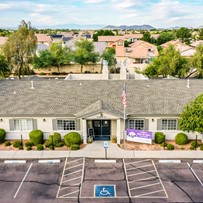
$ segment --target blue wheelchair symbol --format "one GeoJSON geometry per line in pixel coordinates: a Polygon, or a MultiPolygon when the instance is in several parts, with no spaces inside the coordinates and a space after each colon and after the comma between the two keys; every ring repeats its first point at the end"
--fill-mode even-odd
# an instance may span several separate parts
{"type": "Polygon", "coordinates": [[[113,185],[96,185],[95,188],[95,197],[115,197],[115,186],[113,185]]]}

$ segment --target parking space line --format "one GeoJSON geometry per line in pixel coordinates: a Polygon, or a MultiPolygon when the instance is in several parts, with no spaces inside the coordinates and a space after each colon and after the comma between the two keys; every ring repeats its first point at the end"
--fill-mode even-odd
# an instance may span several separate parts
{"type": "Polygon", "coordinates": [[[150,166],[152,166],[152,164],[147,164],[149,165],[145,165],[140,167],[134,167],[127,169],[127,171],[136,169],[143,168],[150,166]]]}
{"type": "Polygon", "coordinates": [[[166,196],[168,199],[168,195],[163,184],[158,172],[155,165],[153,159],[152,162],[156,171],[157,175],[159,179],[159,181],[160,181],[166,196]]]}
{"type": "Polygon", "coordinates": [[[82,174],[81,181],[80,194],[79,196],[81,197],[82,187],[82,183],[84,179],[84,175],[85,163],[85,157],[83,157],[83,165],[82,174]]]}
{"type": "Polygon", "coordinates": [[[123,159],[124,172],[125,174],[127,185],[129,197],[131,197],[131,193],[129,184],[127,172],[126,167],[125,160],[123,159]]]}
{"type": "Polygon", "coordinates": [[[128,182],[130,183],[139,182],[140,181],[153,179],[158,177],[156,176],[153,177],[145,178],[131,181],[128,182]]]}
{"type": "Polygon", "coordinates": [[[188,164],[189,168],[193,174],[199,182],[203,188],[203,184],[193,169],[189,163],[187,161],[187,166],[188,164]]]}
{"type": "Polygon", "coordinates": [[[84,164],[77,164],[79,165],[75,165],[71,167],[66,168],[65,170],[66,170],[77,167],[82,165],[84,164]]]}
{"type": "Polygon", "coordinates": [[[15,199],[24,181],[31,168],[33,163],[31,163],[24,177],[21,182],[21,183],[16,192],[14,196],[14,200],[15,199]]]}
{"type": "Polygon", "coordinates": [[[62,177],[65,177],[71,175],[75,173],[81,172],[83,170],[79,170],[75,171],[71,173],[66,174],[62,177]]]}
{"type": "MultiPolygon", "coordinates": [[[[60,198],[63,198],[72,194],[79,192],[79,190],[75,190],[77,191],[74,191],[70,193],[60,196],[60,198]]],[[[76,198],[76,197],[75,196],[75,198],[76,198]]]]}
{"type": "Polygon", "coordinates": [[[157,185],[162,183],[159,183],[161,182],[157,183],[146,185],[133,188],[130,189],[133,190],[134,190],[147,187],[157,185]]]}
{"type": "Polygon", "coordinates": [[[128,165],[136,163],[140,163],[148,161],[150,161],[150,159],[145,159],[147,160],[143,160],[132,162],[127,163],[124,165],[128,165]]]}
{"type": "MultiPolygon", "coordinates": [[[[135,196],[132,197],[139,197],[144,196],[150,194],[158,193],[159,192],[164,191],[163,188],[162,190],[158,190],[156,191],[145,193],[135,196]]],[[[151,198],[150,196],[149,198],[151,198]]]]}
{"type": "Polygon", "coordinates": [[[84,158],[78,158],[80,159],[76,159],[68,162],[69,164],[83,159],[84,158]]]}
{"type": "Polygon", "coordinates": [[[61,183],[67,182],[78,179],[81,177],[77,177],[75,178],[69,179],[65,181],[64,181],[61,183]]]}
{"type": "Polygon", "coordinates": [[[149,170],[151,171],[146,171],[134,174],[128,175],[128,177],[139,175],[152,172],[156,170],[149,170]]]}
{"type": "MultiPolygon", "coordinates": [[[[68,180],[64,181],[61,183],[66,183],[70,181],[68,180]]],[[[80,183],[81,182],[77,183],[70,186],[76,185],[79,185],[80,183]]]]}

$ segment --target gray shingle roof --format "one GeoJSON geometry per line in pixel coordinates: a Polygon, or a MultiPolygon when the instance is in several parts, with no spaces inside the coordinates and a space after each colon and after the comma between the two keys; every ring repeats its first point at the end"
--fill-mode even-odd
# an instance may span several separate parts
{"type": "MultiPolygon", "coordinates": [[[[102,80],[77,81],[63,80],[40,80],[34,81],[34,85],[35,89],[30,89],[31,85],[30,81],[23,81],[15,80],[11,81],[7,80],[0,80],[0,116],[54,116],[52,115],[61,116],[71,116],[75,115],[99,100],[103,100],[104,103],[109,105],[119,112],[123,112],[123,107],[121,99],[123,85],[123,81],[119,80],[118,81],[102,80]]],[[[177,115],[181,112],[184,105],[195,98],[199,94],[203,92],[203,80],[190,80],[190,88],[187,88],[187,80],[129,80],[126,82],[127,90],[127,113],[131,115],[143,116],[160,115],[177,115]]]]}

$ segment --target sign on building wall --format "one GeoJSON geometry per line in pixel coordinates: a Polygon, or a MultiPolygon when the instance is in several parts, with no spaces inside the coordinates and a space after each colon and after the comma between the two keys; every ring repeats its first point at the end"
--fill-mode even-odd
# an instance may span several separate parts
{"type": "Polygon", "coordinates": [[[130,141],[144,143],[148,144],[152,144],[152,132],[148,131],[144,131],[132,129],[127,129],[127,140],[130,141]]]}

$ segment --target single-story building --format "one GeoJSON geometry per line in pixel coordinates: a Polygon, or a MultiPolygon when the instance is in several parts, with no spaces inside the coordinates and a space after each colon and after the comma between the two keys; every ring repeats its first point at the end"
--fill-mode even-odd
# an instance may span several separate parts
{"type": "MultiPolygon", "coordinates": [[[[29,132],[34,129],[39,129],[43,131],[46,139],[53,130],[59,132],[62,136],[71,131],[78,131],[81,135],[85,144],[91,128],[94,130],[95,139],[100,140],[109,139],[113,136],[117,136],[117,144],[123,138],[124,126],[122,95],[124,80],[58,80],[52,79],[50,80],[38,80],[34,81],[24,80],[0,80],[0,128],[6,129],[7,135],[6,139],[19,139],[19,133],[22,129],[24,139],[28,139],[29,132]]],[[[130,128],[154,132],[161,131],[166,134],[166,139],[174,139],[174,136],[179,132],[178,121],[179,116],[184,106],[194,99],[198,95],[203,92],[203,80],[175,80],[169,79],[163,80],[159,79],[155,80],[130,80],[126,80],[126,92],[127,102],[125,127],[130,128]]],[[[196,139],[192,133],[188,133],[190,139],[196,139]]],[[[201,134],[197,139],[202,139],[201,134]]]]}

